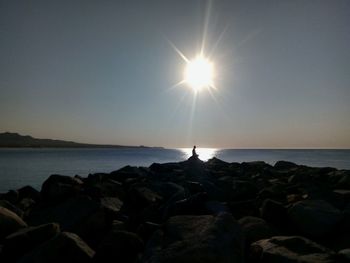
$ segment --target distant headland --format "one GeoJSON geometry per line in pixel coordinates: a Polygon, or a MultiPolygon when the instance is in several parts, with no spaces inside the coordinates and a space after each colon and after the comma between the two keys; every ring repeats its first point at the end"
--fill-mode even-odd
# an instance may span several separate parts
{"type": "Polygon", "coordinates": [[[80,143],[69,141],[49,139],[43,139],[35,138],[31,136],[27,135],[21,135],[17,133],[5,132],[0,134],[0,148],[163,148],[161,147],[135,146],[115,145],[92,144],[80,143]]]}

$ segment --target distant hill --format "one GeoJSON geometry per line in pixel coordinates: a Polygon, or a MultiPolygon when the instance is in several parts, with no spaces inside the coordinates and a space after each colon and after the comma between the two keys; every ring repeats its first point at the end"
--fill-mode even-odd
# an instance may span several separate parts
{"type": "Polygon", "coordinates": [[[47,139],[42,139],[34,138],[28,135],[24,136],[17,133],[4,132],[6,133],[0,133],[0,148],[28,147],[43,148],[49,147],[52,148],[149,148],[144,146],[132,146],[110,145],[86,144],[82,143],[78,143],[70,141],[59,140],[47,139]]]}

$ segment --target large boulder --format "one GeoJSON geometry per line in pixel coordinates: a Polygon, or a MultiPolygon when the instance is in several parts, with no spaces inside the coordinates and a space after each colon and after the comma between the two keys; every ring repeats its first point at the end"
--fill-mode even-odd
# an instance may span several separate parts
{"type": "Polygon", "coordinates": [[[78,234],[87,241],[94,240],[101,237],[107,226],[106,211],[102,204],[85,196],[80,196],[70,199],[69,199],[64,202],[54,206],[44,207],[39,207],[39,206],[32,210],[27,220],[32,225],[39,225],[52,222],[58,222],[62,230],[76,233],[78,234]]]}
{"type": "Polygon", "coordinates": [[[276,235],[276,231],[269,225],[265,222],[267,221],[257,217],[247,216],[242,218],[237,222],[241,225],[241,226],[246,239],[246,243],[249,245],[253,242],[266,238],[269,238],[275,235],[276,235]]]}
{"type": "Polygon", "coordinates": [[[49,223],[51,224],[47,224],[35,227],[30,227],[21,229],[14,233],[13,233],[5,238],[4,243],[2,254],[4,258],[8,261],[14,261],[37,246],[50,239],[57,235],[60,231],[59,225],[54,223],[49,223]]]}
{"type": "Polygon", "coordinates": [[[277,161],[274,166],[275,169],[280,170],[288,170],[295,169],[299,167],[298,165],[292,162],[286,161],[277,161]]]}
{"type": "Polygon", "coordinates": [[[79,193],[81,189],[81,187],[83,183],[80,179],[68,176],[54,174],[49,177],[43,184],[41,190],[41,195],[45,202],[46,201],[50,201],[59,202],[63,200],[73,196],[79,193]]]}
{"type": "Polygon", "coordinates": [[[3,207],[0,207],[0,240],[1,240],[8,235],[16,231],[21,228],[26,227],[27,225],[20,217],[11,211],[3,207]]]}
{"type": "Polygon", "coordinates": [[[40,192],[33,188],[34,187],[29,186],[25,186],[17,190],[19,195],[19,200],[21,200],[25,198],[29,198],[35,201],[38,201],[40,198],[40,192]]]}
{"type": "Polygon", "coordinates": [[[303,234],[314,237],[322,237],[332,232],[337,225],[342,219],[342,215],[341,211],[332,206],[331,204],[323,200],[305,200],[295,203],[288,211],[288,216],[291,221],[303,234]]]}
{"type": "Polygon", "coordinates": [[[287,263],[334,263],[338,262],[334,256],[331,251],[305,238],[297,236],[276,236],[269,239],[264,239],[256,242],[251,245],[251,262],[270,263],[270,262],[287,263]]]}
{"type": "Polygon", "coordinates": [[[149,241],[145,251],[144,262],[161,263],[165,262],[169,263],[182,262],[200,263],[219,262],[225,263],[232,262],[243,262],[244,258],[244,238],[241,228],[235,219],[229,213],[224,213],[217,216],[206,215],[196,216],[179,216],[171,217],[165,224],[162,230],[157,230],[149,241]]]}
{"type": "Polygon", "coordinates": [[[33,250],[29,253],[23,256],[18,262],[21,263],[44,263],[48,262],[53,263],[61,263],[63,262],[68,263],[87,262],[91,262],[93,257],[95,253],[80,237],[75,234],[66,232],[62,232],[62,233],[53,238],[39,246],[33,250]]]}
{"type": "Polygon", "coordinates": [[[23,210],[22,210],[8,201],[6,200],[0,200],[0,207],[3,207],[11,211],[17,215],[22,218],[24,214],[23,210]]]}
{"type": "Polygon", "coordinates": [[[104,263],[111,262],[117,262],[121,261],[125,263],[132,263],[137,262],[140,258],[144,248],[143,240],[134,233],[125,231],[116,231],[110,233],[101,243],[96,251],[94,262],[99,262],[104,263]]]}

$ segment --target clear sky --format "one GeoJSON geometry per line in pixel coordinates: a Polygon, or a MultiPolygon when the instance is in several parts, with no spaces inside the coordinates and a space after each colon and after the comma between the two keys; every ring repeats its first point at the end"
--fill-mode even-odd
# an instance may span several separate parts
{"type": "Polygon", "coordinates": [[[34,1],[0,0],[0,131],[10,131],[42,138],[52,138],[94,143],[175,147],[190,147],[194,144],[204,147],[247,148],[319,148],[350,148],[350,1],[324,0],[233,1],[229,0],[211,1],[102,1],[34,1]],[[185,62],[172,47],[171,42],[190,59],[198,52],[205,35],[205,54],[209,55],[215,67],[215,90],[212,95],[205,90],[195,95],[186,85],[172,86],[182,80],[185,62]]]}

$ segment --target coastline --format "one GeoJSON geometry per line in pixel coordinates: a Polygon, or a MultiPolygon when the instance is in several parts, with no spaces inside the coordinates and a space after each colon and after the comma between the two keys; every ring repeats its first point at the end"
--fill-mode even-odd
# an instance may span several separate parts
{"type": "Polygon", "coordinates": [[[40,258],[43,262],[75,259],[81,262],[107,262],[119,260],[126,262],[227,262],[267,262],[274,257],[280,260],[296,260],[303,257],[312,262],[347,262],[350,245],[350,171],[331,168],[315,168],[279,160],[274,166],[261,162],[228,163],[216,158],[204,162],[191,156],[187,161],[159,164],[155,163],[148,167],[137,167],[127,166],[110,173],[91,174],[87,177],[52,175],[43,182],[40,192],[28,186],[0,195],[0,243],[2,247],[0,258],[6,262],[35,262],[40,258]],[[59,252],[63,249],[70,252],[64,255],[59,252]],[[178,251],[177,246],[183,247],[178,251]]]}

